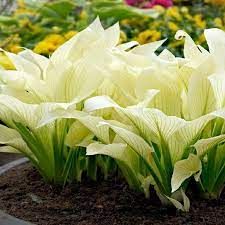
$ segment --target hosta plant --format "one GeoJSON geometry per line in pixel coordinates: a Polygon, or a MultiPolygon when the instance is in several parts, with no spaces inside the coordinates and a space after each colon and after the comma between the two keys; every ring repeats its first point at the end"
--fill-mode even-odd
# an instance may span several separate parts
{"type": "MultiPolygon", "coordinates": [[[[90,26],[67,42],[58,49],[48,58],[42,56],[34,53],[30,50],[26,49],[17,55],[9,52],[5,52],[12,62],[16,70],[0,70],[1,87],[0,104],[0,118],[4,125],[1,125],[0,139],[1,147],[1,151],[14,151],[21,152],[30,159],[33,164],[39,171],[46,181],[58,183],[62,183],[72,179],[80,180],[82,171],[87,170],[88,175],[95,179],[98,164],[101,167],[107,177],[108,170],[113,166],[112,159],[105,160],[105,157],[85,157],[85,147],[77,147],[71,148],[66,145],[66,138],[68,130],[75,120],[70,118],[77,114],[82,116],[83,102],[84,100],[95,93],[104,80],[105,72],[99,65],[98,60],[95,56],[98,49],[114,48],[119,40],[119,29],[118,24],[106,30],[104,30],[100,22],[97,18],[90,26]],[[60,118],[43,127],[38,127],[42,120],[53,109],[62,114],[64,110],[69,110],[68,117],[71,119],[66,119],[60,118]]],[[[73,128],[78,141],[85,131],[77,124],[73,128]]]]}
{"type": "MultiPolygon", "coordinates": [[[[105,97],[101,96],[98,102],[103,102],[109,107],[114,107],[118,113],[124,115],[129,122],[125,123],[121,123],[110,120],[99,120],[95,130],[91,129],[90,124],[90,120],[95,121],[89,116],[80,118],[79,121],[95,134],[100,142],[91,143],[87,148],[87,154],[92,155],[101,154],[110,156],[116,160],[130,186],[145,193],[149,197],[149,188],[151,184],[155,189],[162,202],[167,204],[171,202],[177,207],[183,210],[188,210],[189,202],[184,192],[187,188],[187,183],[183,185],[181,189],[177,192],[184,180],[194,175],[198,182],[201,169],[201,163],[192,147],[197,141],[206,135],[209,123],[213,122],[216,116],[209,114],[198,118],[192,121],[188,121],[174,116],[168,116],[156,109],[137,107],[122,108],[105,97]],[[189,161],[184,169],[181,164],[175,175],[174,170],[184,159],[189,161]],[[107,132],[109,136],[109,139],[102,138],[107,132]],[[184,204],[182,205],[179,201],[183,198],[184,204]]],[[[88,108],[90,109],[95,107],[89,105],[88,108]]],[[[97,97],[94,98],[97,102],[97,97]]],[[[97,107],[104,107],[99,105],[97,107]]]]}
{"type": "MultiPolygon", "coordinates": [[[[185,56],[183,60],[175,58],[168,53],[164,57],[170,66],[171,71],[155,73],[152,66],[147,73],[142,73],[138,76],[136,88],[142,92],[153,93],[146,103],[150,107],[155,107],[164,111],[162,112],[156,109],[143,109],[142,103],[136,106],[125,108],[120,107],[106,97],[97,97],[87,100],[85,108],[89,111],[110,107],[114,108],[126,117],[124,121],[128,119],[131,123],[122,124],[114,121],[99,120],[95,130],[89,128],[89,123],[83,118],[79,120],[97,136],[101,143],[93,143],[87,147],[87,155],[103,154],[108,155],[116,159],[128,182],[131,186],[143,191],[148,195],[150,183],[154,186],[162,201],[169,200],[180,209],[187,210],[188,202],[183,190],[187,189],[188,182],[183,182],[193,175],[199,190],[203,197],[218,198],[225,184],[224,169],[224,93],[224,56],[218,47],[217,40],[223,48],[225,41],[224,32],[217,29],[205,30],[205,34],[209,47],[209,52],[200,46],[196,46],[190,37],[185,33],[180,31],[176,37],[186,37],[184,52],[185,56]],[[106,140],[101,136],[107,132],[99,133],[101,127],[108,128],[110,138],[106,140]],[[183,207],[178,201],[180,197],[175,192],[180,188],[184,201],[183,207]],[[172,60],[176,64],[169,64],[172,60]],[[176,73],[170,73],[175,69],[176,73]],[[155,89],[159,89],[158,93],[155,89]],[[167,94],[174,93],[174,95],[167,94]]],[[[165,62],[160,64],[165,65],[165,62]]]]}
{"type": "Polygon", "coordinates": [[[189,207],[189,200],[185,193],[193,182],[204,197],[218,197],[223,189],[225,181],[224,170],[225,115],[224,110],[225,96],[224,67],[225,56],[223,50],[225,43],[225,35],[223,31],[216,29],[206,30],[205,34],[209,47],[209,51],[195,44],[188,34],[180,30],[176,36],[177,40],[185,37],[184,58],[175,57],[171,52],[165,50],[159,54],[154,53],[162,44],[164,40],[140,46],[135,42],[118,45],[119,39],[119,28],[117,24],[105,30],[97,19],[86,29],[60,47],[48,58],[36,54],[29,50],[25,50],[17,55],[5,52],[12,62],[16,70],[1,70],[0,120],[5,124],[0,126],[0,135],[1,151],[19,151],[26,155],[47,181],[58,183],[64,183],[69,180],[80,180],[84,170],[91,178],[96,179],[97,168],[100,167],[106,177],[109,171],[115,168],[114,159],[131,188],[144,192],[148,198],[150,186],[154,188],[160,199],[165,204],[172,204],[182,210],[187,211],[189,207]]]}

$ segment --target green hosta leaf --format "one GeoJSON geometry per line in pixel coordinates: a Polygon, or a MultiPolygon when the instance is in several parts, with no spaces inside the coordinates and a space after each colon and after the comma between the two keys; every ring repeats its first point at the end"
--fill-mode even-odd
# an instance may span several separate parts
{"type": "Polygon", "coordinates": [[[181,160],[175,163],[174,170],[171,181],[172,191],[173,192],[174,192],[181,186],[184,181],[193,175],[195,175],[195,179],[198,180],[202,170],[202,167],[200,159],[196,155],[192,154],[190,154],[188,158],[183,160],[181,160]]]}

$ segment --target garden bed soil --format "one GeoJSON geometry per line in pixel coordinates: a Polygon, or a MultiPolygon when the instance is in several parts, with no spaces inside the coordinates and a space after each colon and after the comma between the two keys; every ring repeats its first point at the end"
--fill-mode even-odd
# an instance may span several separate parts
{"type": "Polygon", "coordinates": [[[10,162],[17,159],[21,158],[22,156],[21,154],[9,153],[0,153],[0,166],[1,166],[10,162]]]}
{"type": "Polygon", "coordinates": [[[162,207],[153,193],[150,200],[146,199],[142,194],[130,190],[125,182],[113,176],[106,181],[100,180],[95,182],[85,179],[82,184],[71,184],[66,186],[63,190],[59,187],[46,184],[30,164],[27,163],[12,169],[0,177],[0,209],[14,216],[31,222],[38,225],[179,225],[220,225],[225,224],[224,216],[225,208],[225,194],[223,193],[220,200],[213,200],[209,201],[203,200],[191,200],[191,208],[189,213],[182,213],[177,211],[173,208],[168,208],[162,207]]]}

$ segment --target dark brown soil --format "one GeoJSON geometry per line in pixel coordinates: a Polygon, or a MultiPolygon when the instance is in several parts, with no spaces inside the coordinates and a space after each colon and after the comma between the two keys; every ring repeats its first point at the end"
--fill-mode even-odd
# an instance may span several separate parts
{"type": "Polygon", "coordinates": [[[192,200],[191,205],[191,209],[189,213],[184,213],[178,212],[174,209],[167,209],[161,206],[156,197],[152,196],[152,200],[145,199],[143,195],[130,190],[125,182],[112,177],[107,181],[101,181],[95,182],[86,180],[81,184],[72,184],[67,186],[63,189],[45,184],[35,170],[28,164],[27,164],[11,170],[0,178],[0,208],[12,215],[39,225],[163,225],[210,225],[220,225],[225,224],[224,214],[225,210],[225,194],[222,194],[221,199],[217,201],[202,201],[192,200]]]}
{"type": "Polygon", "coordinates": [[[9,153],[0,153],[0,166],[1,166],[10,162],[17,159],[22,157],[23,156],[19,154],[9,153]]]}

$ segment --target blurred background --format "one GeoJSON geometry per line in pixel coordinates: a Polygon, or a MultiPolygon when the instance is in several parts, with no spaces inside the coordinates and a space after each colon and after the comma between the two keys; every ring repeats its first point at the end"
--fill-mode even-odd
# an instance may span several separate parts
{"type": "MultiPolygon", "coordinates": [[[[204,29],[215,27],[225,30],[225,0],[0,0],[0,48],[12,52],[17,53],[22,50],[22,46],[33,50],[37,53],[48,56],[57,48],[66,41],[75,35],[81,30],[88,26],[98,15],[104,27],[107,27],[119,21],[121,29],[121,34],[120,41],[121,43],[133,40],[137,41],[141,44],[143,44],[162,39],[167,39],[165,46],[171,51],[178,56],[183,55],[182,51],[183,41],[178,41],[174,39],[176,31],[182,29],[191,35],[197,44],[207,47],[203,33],[204,29]]],[[[0,63],[3,67],[10,68],[13,67],[1,52],[0,59],[0,63]]]]}

